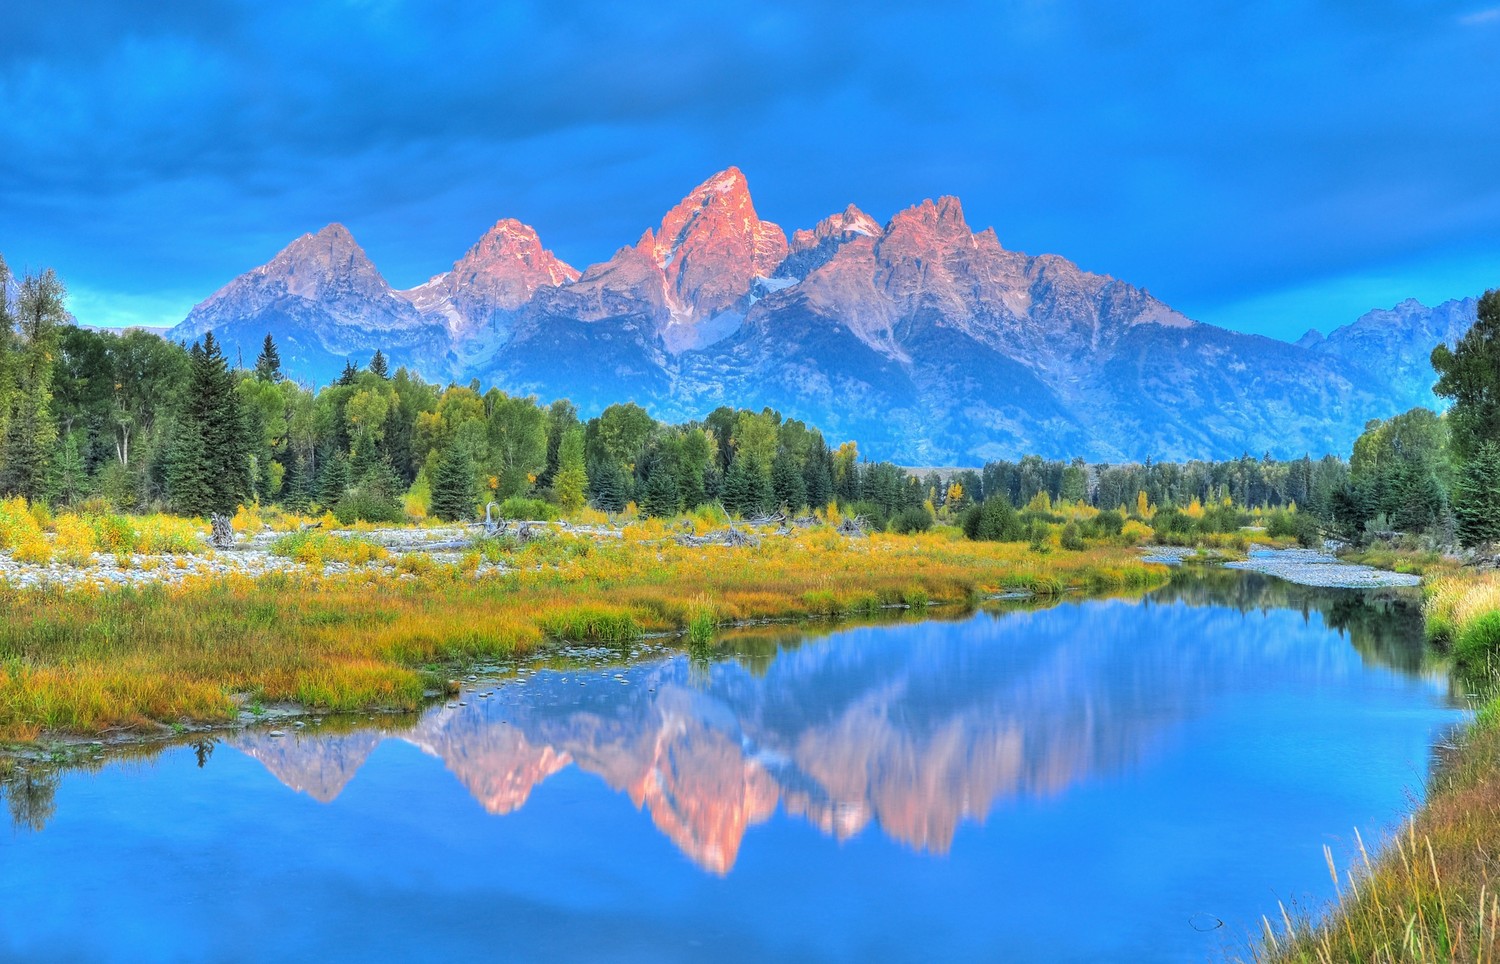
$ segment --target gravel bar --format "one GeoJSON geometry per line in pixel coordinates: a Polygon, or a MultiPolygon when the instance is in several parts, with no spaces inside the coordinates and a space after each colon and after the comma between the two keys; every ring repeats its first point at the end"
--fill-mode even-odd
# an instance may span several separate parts
{"type": "Polygon", "coordinates": [[[1422,579],[1417,575],[1392,572],[1368,566],[1346,563],[1324,553],[1307,549],[1259,549],[1251,549],[1247,561],[1225,563],[1227,568],[1246,570],[1278,577],[1297,584],[1320,587],[1361,589],[1418,586],[1422,579]]]}

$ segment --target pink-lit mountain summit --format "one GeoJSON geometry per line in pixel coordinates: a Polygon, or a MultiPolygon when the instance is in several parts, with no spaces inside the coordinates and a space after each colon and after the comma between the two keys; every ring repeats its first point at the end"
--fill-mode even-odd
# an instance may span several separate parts
{"type": "Polygon", "coordinates": [[[972,230],[956,197],[922,201],[881,223],[853,205],[791,235],[758,215],[744,173],[732,167],[701,183],[635,242],[582,272],[556,258],[531,226],[503,218],[447,271],[410,290],[393,290],[342,224],[299,238],[266,264],[235,279],[194,309],[171,337],[191,341],[208,331],[250,358],[270,332],[293,376],[319,382],[378,350],[429,378],[492,381],[507,391],[573,399],[587,415],[612,402],[634,400],[666,418],[699,418],[717,406],[771,407],[861,442],[867,452],[916,464],[965,464],[1030,452],[1114,460],[1270,453],[1287,457],[1345,450],[1368,418],[1383,417],[1429,399],[1421,372],[1411,371],[1422,345],[1453,337],[1454,319],[1473,318],[1471,302],[1405,311],[1397,328],[1374,321],[1295,345],[1195,323],[1144,290],[1054,255],[1033,256],[1006,249],[994,229],[972,230]],[[1354,336],[1376,352],[1345,350],[1354,336]]]}

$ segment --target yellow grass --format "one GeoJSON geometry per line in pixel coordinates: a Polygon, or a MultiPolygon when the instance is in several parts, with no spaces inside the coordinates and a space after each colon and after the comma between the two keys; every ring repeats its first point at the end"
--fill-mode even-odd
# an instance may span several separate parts
{"type": "Polygon", "coordinates": [[[1166,581],[1167,569],[1142,562],[1128,547],[1037,554],[1020,544],[969,542],[949,532],[849,540],[825,529],[765,540],[758,548],[689,548],[661,538],[656,524],[624,540],[595,541],[565,535],[526,545],[506,556],[507,573],[474,578],[471,567],[402,563],[411,580],[366,571],[341,578],[290,574],[193,580],[173,588],[23,591],[0,585],[0,736],[29,739],[44,731],[92,732],[153,721],[226,720],[236,711],[236,698],[295,701],[333,709],[417,707],[436,667],[504,656],[559,638],[620,641],[643,632],[691,632],[698,643],[718,626],[742,620],[872,613],[883,607],[975,602],[989,594],[1021,588],[1039,593],[1148,587],[1166,581]]]}

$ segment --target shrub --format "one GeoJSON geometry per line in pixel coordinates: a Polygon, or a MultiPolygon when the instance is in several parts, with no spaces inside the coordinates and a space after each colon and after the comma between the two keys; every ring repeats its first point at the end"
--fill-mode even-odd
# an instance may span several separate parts
{"type": "Polygon", "coordinates": [[[63,515],[56,518],[54,525],[56,536],[54,543],[54,551],[59,560],[69,565],[82,566],[89,564],[95,547],[95,543],[92,529],[87,521],[81,517],[72,515],[63,515]]]}
{"type": "Polygon", "coordinates": [[[995,495],[970,508],[964,515],[962,526],[965,536],[971,540],[1017,542],[1027,540],[1029,532],[1007,498],[995,495]]]}
{"type": "Polygon", "coordinates": [[[200,537],[200,530],[197,524],[189,520],[168,516],[156,515],[140,519],[136,529],[137,538],[135,551],[145,554],[176,554],[201,552],[206,544],[200,537]]]}
{"type": "Polygon", "coordinates": [[[404,509],[399,502],[380,492],[361,489],[347,491],[333,507],[332,512],[342,526],[359,522],[385,523],[391,524],[405,521],[404,509]]]}
{"type": "Polygon", "coordinates": [[[520,497],[513,497],[507,499],[498,506],[497,515],[503,519],[526,521],[550,521],[558,518],[558,511],[556,507],[542,500],[520,497]]]}
{"type": "Polygon", "coordinates": [[[924,507],[914,507],[898,511],[890,521],[889,527],[890,531],[902,534],[914,534],[928,531],[934,523],[933,516],[924,507]]]}
{"type": "Polygon", "coordinates": [[[339,536],[318,532],[307,531],[285,535],[272,542],[269,552],[308,565],[319,565],[325,562],[340,562],[352,565],[361,565],[374,561],[384,561],[389,555],[383,546],[364,538],[339,536]]]}
{"type": "Polygon", "coordinates": [[[41,528],[30,512],[25,499],[19,497],[0,502],[0,549],[16,548],[36,538],[40,538],[41,528]]]}
{"type": "Polygon", "coordinates": [[[1202,518],[1198,522],[1198,527],[1202,532],[1219,533],[1234,533],[1244,526],[1247,520],[1246,514],[1230,505],[1218,505],[1205,508],[1202,518]]]}
{"type": "Polygon", "coordinates": [[[889,515],[880,504],[869,500],[859,500],[846,507],[843,513],[845,517],[863,517],[871,531],[885,531],[890,521],[889,515]]]}
{"type": "Polygon", "coordinates": [[[122,516],[112,515],[96,515],[88,517],[88,522],[92,530],[94,541],[100,552],[128,554],[134,550],[139,540],[138,535],[130,519],[122,516]]]}
{"type": "Polygon", "coordinates": [[[1076,521],[1069,521],[1062,528],[1060,539],[1061,549],[1072,551],[1082,551],[1086,546],[1081,529],[1076,521]]]}
{"type": "Polygon", "coordinates": [[[1100,512],[1091,520],[1090,525],[1094,535],[1099,538],[1115,538],[1121,536],[1126,521],[1123,515],[1115,510],[1105,510],[1100,512]]]}

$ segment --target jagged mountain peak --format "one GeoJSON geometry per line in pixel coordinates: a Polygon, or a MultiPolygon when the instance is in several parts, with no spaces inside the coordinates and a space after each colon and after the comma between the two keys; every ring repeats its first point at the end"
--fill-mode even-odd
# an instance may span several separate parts
{"type": "Polygon", "coordinates": [[[290,296],[316,302],[337,298],[359,297],[377,299],[389,297],[391,289],[372,261],[344,225],[334,222],[314,233],[304,234],[279,251],[270,261],[233,280],[196,308],[194,313],[220,302],[237,302],[247,297],[254,301],[290,296]]]}
{"type": "Polygon", "coordinates": [[[658,229],[645,233],[637,246],[657,263],[665,276],[672,323],[680,325],[710,318],[748,295],[753,277],[769,277],[786,257],[788,245],[781,227],[758,218],[744,174],[732,166],[701,183],[665,215],[658,229]]]}
{"type": "Polygon", "coordinates": [[[972,233],[965,219],[961,202],[955,196],[945,195],[935,201],[927,199],[896,214],[886,228],[887,236],[909,231],[929,232],[946,239],[973,238],[972,233]]]}
{"type": "Polygon", "coordinates": [[[844,240],[856,236],[879,238],[883,233],[883,228],[872,218],[851,202],[843,211],[826,217],[811,229],[800,229],[794,232],[790,241],[790,251],[799,252],[810,250],[827,241],[834,240],[844,240]]]}

